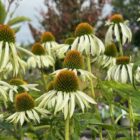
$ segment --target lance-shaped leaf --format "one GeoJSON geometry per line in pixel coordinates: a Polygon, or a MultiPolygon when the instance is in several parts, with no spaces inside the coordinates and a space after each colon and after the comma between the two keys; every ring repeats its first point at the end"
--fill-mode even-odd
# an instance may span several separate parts
{"type": "Polygon", "coordinates": [[[16,17],[12,19],[8,22],[8,26],[9,24],[10,26],[22,23],[22,22],[31,21],[30,18],[28,18],[24,16],[19,16],[17,17],[16,17]]]}
{"type": "Polygon", "coordinates": [[[0,24],[3,24],[5,20],[7,13],[4,5],[1,1],[1,0],[0,1],[0,24]]]}

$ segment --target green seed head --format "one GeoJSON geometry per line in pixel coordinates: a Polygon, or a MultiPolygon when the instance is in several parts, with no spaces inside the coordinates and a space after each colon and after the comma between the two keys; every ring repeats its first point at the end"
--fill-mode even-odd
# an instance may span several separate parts
{"type": "Polygon", "coordinates": [[[116,64],[118,65],[122,64],[123,65],[131,63],[130,62],[130,57],[126,56],[119,56],[121,57],[117,57],[116,60],[116,64]]]}
{"type": "Polygon", "coordinates": [[[48,84],[47,89],[47,91],[53,90],[54,88],[54,81],[52,81],[48,84]]]}
{"type": "Polygon", "coordinates": [[[84,62],[83,57],[79,51],[75,50],[70,50],[66,55],[66,56],[64,60],[63,66],[66,68],[75,69],[83,69],[84,65],[84,62]]]}
{"type": "Polygon", "coordinates": [[[32,46],[32,50],[31,50],[33,54],[38,55],[44,55],[45,53],[45,49],[40,43],[36,43],[32,46]]]}
{"type": "Polygon", "coordinates": [[[51,41],[55,41],[55,39],[54,35],[50,32],[44,32],[41,37],[41,42],[44,43],[51,41]]]}
{"type": "Polygon", "coordinates": [[[16,86],[28,84],[26,82],[20,79],[16,78],[13,79],[11,79],[9,83],[11,85],[16,85],[16,86]]]}
{"type": "Polygon", "coordinates": [[[71,45],[74,41],[75,38],[74,38],[70,37],[72,38],[68,38],[65,40],[65,44],[71,45]]]}
{"type": "Polygon", "coordinates": [[[111,57],[116,57],[117,55],[117,49],[114,43],[113,43],[109,45],[108,44],[105,48],[105,50],[104,54],[111,57]]]}
{"type": "Polygon", "coordinates": [[[124,21],[123,16],[120,14],[115,14],[110,17],[110,21],[114,22],[115,23],[119,23],[124,21]]]}
{"type": "Polygon", "coordinates": [[[78,26],[76,27],[75,34],[76,36],[80,36],[89,34],[93,34],[93,28],[90,24],[86,23],[82,23],[78,24],[78,26]]]}
{"type": "Polygon", "coordinates": [[[35,104],[34,100],[29,94],[25,93],[21,93],[21,94],[16,95],[15,100],[15,107],[17,112],[18,110],[18,112],[30,110],[34,108],[35,104]]]}
{"type": "Polygon", "coordinates": [[[54,87],[57,91],[70,92],[76,91],[79,87],[78,79],[74,72],[72,71],[66,70],[64,70],[60,72],[57,76],[54,81],[54,87]]]}
{"type": "Polygon", "coordinates": [[[15,43],[15,34],[13,30],[7,25],[0,25],[0,41],[2,41],[10,43],[15,43]]]}

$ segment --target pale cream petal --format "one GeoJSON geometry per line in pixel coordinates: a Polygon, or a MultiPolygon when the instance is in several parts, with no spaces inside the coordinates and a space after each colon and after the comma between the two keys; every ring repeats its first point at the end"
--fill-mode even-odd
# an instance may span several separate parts
{"type": "Polygon", "coordinates": [[[128,79],[128,76],[127,71],[125,65],[123,65],[121,71],[121,81],[122,83],[126,83],[128,79]]]}
{"type": "Polygon", "coordinates": [[[74,112],[75,106],[75,96],[72,92],[70,95],[71,98],[70,99],[69,105],[70,111],[69,110],[70,119],[72,117],[74,112]]]}
{"type": "Polygon", "coordinates": [[[74,41],[71,46],[71,49],[74,50],[76,49],[77,50],[79,39],[79,37],[77,37],[74,41]]]}

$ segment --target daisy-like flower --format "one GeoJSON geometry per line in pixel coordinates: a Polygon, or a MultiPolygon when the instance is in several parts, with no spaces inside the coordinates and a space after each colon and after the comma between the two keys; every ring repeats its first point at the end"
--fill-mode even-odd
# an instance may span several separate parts
{"type": "Polygon", "coordinates": [[[117,57],[116,60],[116,64],[114,66],[110,67],[107,73],[107,78],[108,80],[112,80],[117,81],[123,83],[132,82],[132,71],[133,63],[130,63],[130,57],[126,56],[119,56],[121,57],[117,57]]]}
{"type": "Polygon", "coordinates": [[[23,125],[25,121],[29,122],[31,120],[35,122],[36,124],[36,122],[40,123],[40,118],[39,114],[45,116],[48,114],[48,111],[44,110],[44,109],[37,106],[35,106],[35,103],[33,98],[27,93],[22,93],[17,95],[16,94],[15,101],[15,106],[16,112],[7,118],[6,120],[10,122],[16,123],[20,122],[21,125],[23,125]]]}
{"type": "Polygon", "coordinates": [[[54,61],[54,60],[51,56],[47,54],[45,49],[40,43],[36,43],[32,46],[32,50],[31,50],[34,55],[30,57],[29,58],[27,62],[29,68],[43,68],[51,66],[53,67],[55,62],[54,61]]]}
{"type": "Polygon", "coordinates": [[[36,91],[40,91],[35,87],[39,85],[37,84],[29,84],[26,82],[20,79],[16,78],[15,79],[11,79],[9,83],[2,81],[0,81],[0,92],[3,96],[6,102],[8,99],[8,95],[10,100],[12,103],[15,96],[15,94],[20,93],[27,91],[32,91],[30,90],[36,91]]]}
{"type": "Polygon", "coordinates": [[[127,21],[124,21],[123,16],[119,14],[115,14],[113,15],[112,15],[110,19],[107,23],[107,24],[109,27],[105,37],[105,43],[108,44],[109,44],[115,40],[116,41],[121,42],[122,46],[123,45],[127,42],[131,42],[132,38],[132,34],[130,29],[127,24],[127,21]]]}
{"type": "Polygon", "coordinates": [[[71,50],[71,46],[74,40],[75,39],[71,37],[71,38],[66,39],[64,44],[60,44],[60,49],[59,47],[56,51],[56,53],[59,59],[63,59],[68,51],[71,50]]]}
{"type": "Polygon", "coordinates": [[[117,49],[114,43],[110,44],[105,47],[105,51],[103,55],[100,55],[97,59],[98,63],[104,68],[114,66],[112,65],[116,65],[115,64],[117,53],[117,49]]]}
{"type": "Polygon", "coordinates": [[[78,78],[73,71],[65,70],[63,70],[55,77],[53,87],[55,88],[44,94],[37,99],[38,102],[40,102],[39,105],[39,107],[54,109],[54,114],[62,110],[64,114],[64,118],[66,119],[69,115],[70,119],[73,115],[75,108],[76,105],[80,105],[79,106],[84,113],[85,108],[90,108],[89,103],[93,104],[97,104],[96,103],[93,99],[83,92],[79,90],[78,91],[79,87],[78,78]]]}
{"type": "Polygon", "coordinates": [[[16,48],[15,41],[15,34],[13,30],[7,25],[0,25],[0,72],[4,71],[8,63],[11,63],[13,67],[12,69],[14,77],[16,75],[17,75],[21,67],[24,73],[25,71],[26,63],[21,59],[20,58],[18,55],[16,48]]]}
{"type": "Polygon", "coordinates": [[[50,32],[44,32],[41,37],[41,42],[42,46],[44,46],[46,48],[49,55],[55,58],[54,49],[55,51],[58,47],[59,49],[59,45],[55,40],[55,39],[54,35],[50,32]]]}
{"type": "Polygon", "coordinates": [[[68,51],[64,60],[63,65],[64,69],[60,69],[54,72],[53,73],[53,74],[57,74],[61,71],[65,69],[66,71],[66,69],[71,71],[75,72],[76,76],[77,75],[84,81],[87,79],[96,78],[93,74],[85,70],[84,69],[84,60],[82,55],[79,51],[75,50],[72,50],[68,51]]]}
{"type": "Polygon", "coordinates": [[[97,56],[103,53],[104,51],[104,46],[101,40],[94,35],[93,31],[93,27],[87,23],[80,23],[76,28],[75,32],[76,38],[73,43],[72,46],[71,50],[72,49],[75,49],[79,51],[83,54],[95,56],[97,55],[97,56]]]}

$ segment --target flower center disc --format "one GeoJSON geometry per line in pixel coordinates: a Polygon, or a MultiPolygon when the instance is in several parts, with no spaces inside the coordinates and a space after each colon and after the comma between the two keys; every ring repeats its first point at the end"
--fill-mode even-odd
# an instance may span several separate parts
{"type": "Polygon", "coordinates": [[[66,70],[64,70],[60,72],[57,76],[54,81],[54,87],[57,91],[70,92],[71,92],[75,91],[79,88],[78,79],[74,72],[72,71],[66,70]]]}
{"type": "Polygon", "coordinates": [[[65,44],[71,45],[74,41],[75,38],[74,38],[70,37],[72,38],[68,38],[65,40],[65,44]]]}
{"type": "Polygon", "coordinates": [[[116,44],[111,44],[106,46],[104,54],[111,57],[116,57],[117,55],[117,49],[115,45],[116,44]]]}
{"type": "Polygon", "coordinates": [[[76,28],[75,33],[76,36],[80,36],[88,34],[92,34],[93,32],[93,28],[90,24],[86,23],[82,23],[78,24],[76,28]]]}
{"type": "Polygon", "coordinates": [[[34,108],[35,104],[33,99],[29,94],[25,93],[21,93],[21,94],[16,95],[15,100],[15,105],[16,109],[18,112],[22,111],[26,111],[34,108]]]}
{"type": "Polygon", "coordinates": [[[69,51],[66,55],[66,56],[64,60],[63,66],[66,68],[75,69],[82,69],[84,64],[84,61],[82,56],[81,53],[76,50],[73,50],[69,51]]]}
{"type": "Polygon", "coordinates": [[[0,41],[2,41],[10,43],[14,43],[15,41],[15,34],[13,30],[7,25],[0,25],[0,41]]]}
{"type": "Polygon", "coordinates": [[[41,42],[43,43],[51,41],[55,41],[55,39],[54,35],[50,32],[44,32],[41,37],[41,42]]]}
{"type": "Polygon", "coordinates": [[[45,54],[45,50],[43,46],[39,43],[35,43],[32,47],[32,51],[31,49],[32,53],[34,53],[36,55],[44,55],[45,54]]]}
{"type": "Polygon", "coordinates": [[[116,58],[116,64],[118,65],[123,64],[126,65],[124,64],[129,64],[130,62],[130,57],[126,56],[121,56],[116,58]]]}
{"type": "Polygon", "coordinates": [[[115,14],[110,17],[110,21],[114,22],[115,23],[123,22],[124,20],[122,15],[120,14],[115,14]]]}

